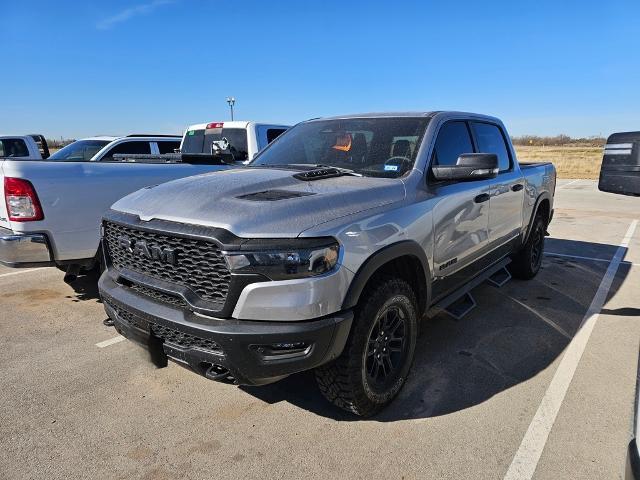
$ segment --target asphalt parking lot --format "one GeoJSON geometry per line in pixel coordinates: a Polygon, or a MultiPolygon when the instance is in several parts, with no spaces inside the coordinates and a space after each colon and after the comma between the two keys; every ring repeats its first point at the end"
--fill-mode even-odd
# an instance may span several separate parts
{"type": "Polygon", "coordinates": [[[19,270],[0,268],[0,477],[13,478],[397,478],[498,479],[621,478],[630,437],[640,334],[640,224],[640,199],[599,193],[593,180],[559,180],[554,216],[542,271],[532,282],[512,281],[500,288],[484,284],[473,291],[479,306],[460,322],[442,314],[424,324],[411,377],[396,401],[378,417],[358,421],[323,401],[310,374],[300,374],[263,388],[243,388],[211,382],[172,364],[166,369],[154,369],[144,352],[101,323],[105,316],[93,278],[82,279],[72,288],[62,282],[63,273],[55,269],[19,270]]]}

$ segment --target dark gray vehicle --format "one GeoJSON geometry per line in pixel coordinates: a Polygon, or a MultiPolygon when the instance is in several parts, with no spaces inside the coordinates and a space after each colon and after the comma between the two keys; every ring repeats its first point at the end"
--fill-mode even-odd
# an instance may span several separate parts
{"type": "Polygon", "coordinates": [[[368,114],[312,120],[296,125],[267,147],[248,166],[167,183],[135,192],[116,203],[103,219],[103,247],[107,269],[98,282],[106,310],[119,332],[149,348],[153,362],[162,367],[171,359],[211,379],[249,385],[269,384],[295,372],[314,369],[320,390],[332,403],[357,415],[369,416],[386,406],[401,389],[412,364],[420,320],[428,311],[449,306],[473,286],[508,263],[514,276],[527,279],[536,275],[541,265],[546,228],[552,217],[556,175],[552,164],[519,165],[503,123],[494,117],[458,112],[368,114]]]}
{"type": "Polygon", "coordinates": [[[599,180],[599,190],[606,192],[628,195],[640,196],[640,132],[621,132],[610,135],[605,146],[599,180]]]}

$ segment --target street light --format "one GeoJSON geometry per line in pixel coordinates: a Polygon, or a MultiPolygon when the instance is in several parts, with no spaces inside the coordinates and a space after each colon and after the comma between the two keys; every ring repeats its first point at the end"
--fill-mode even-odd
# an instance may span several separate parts
{"type": "Polygon", "coordinates": [[[227,97],[226,100],[230,107],[231,117],[232,122],[234,119],[234,114],[233,109],[235,102],[235,98],[233,97],[227,97]]]}

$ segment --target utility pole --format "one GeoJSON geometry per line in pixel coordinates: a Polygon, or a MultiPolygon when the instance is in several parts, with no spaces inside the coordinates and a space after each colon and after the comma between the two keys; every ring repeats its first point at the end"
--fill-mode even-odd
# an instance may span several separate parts
{"type": "Polygon", "coordinates": [[[231,119],[233,122],[234,118],[234,110],[235,98],[233,97],[227,97],[226,100],[230,107],[231,119]]]}

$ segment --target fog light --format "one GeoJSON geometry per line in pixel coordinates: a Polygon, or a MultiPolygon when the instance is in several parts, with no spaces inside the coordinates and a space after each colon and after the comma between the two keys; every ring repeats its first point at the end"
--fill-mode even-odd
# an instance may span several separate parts
{"type": "Polygon", "coordinates": [[[307,342],[284,342],[279,343],[260,345],[253,345],[251,348],[259,354],[263,360],[268,361],[273,360],[299,357],[306,356],[311,350],[312,345],[307,342]]]}

